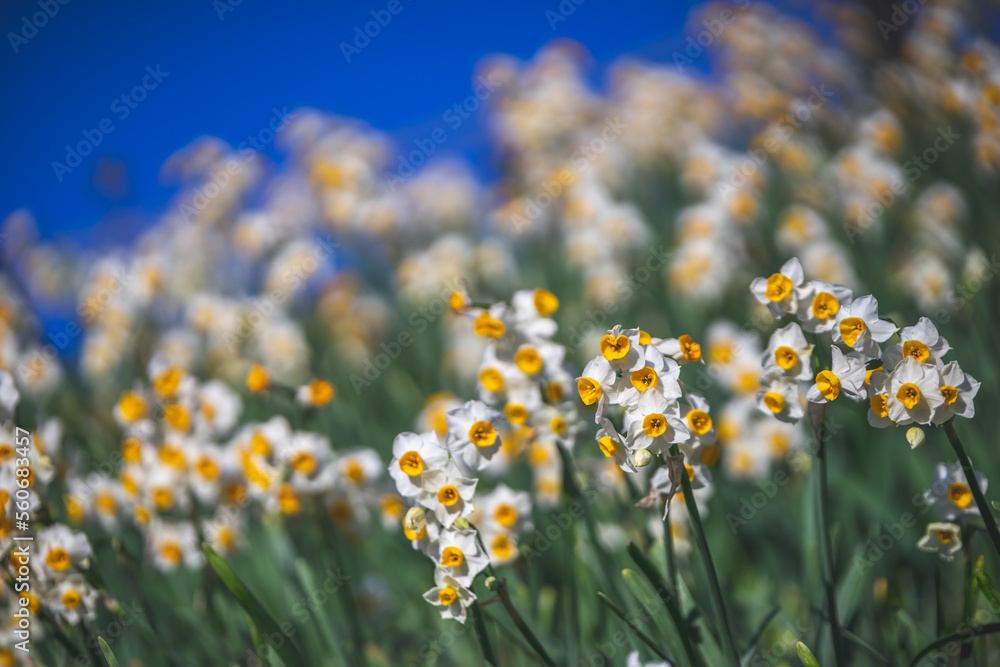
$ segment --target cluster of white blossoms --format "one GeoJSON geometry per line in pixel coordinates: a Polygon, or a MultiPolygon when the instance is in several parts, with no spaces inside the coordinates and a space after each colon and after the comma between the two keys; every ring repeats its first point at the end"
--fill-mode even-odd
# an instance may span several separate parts
{"type": "MultiPolygon", "coordinates": [[[[973,494],[960,462],[952,464],[940,463],[936,467],[934,480],[930,488],[924,492],[922,499],[925,505],[933,507],[941,516],[944,521],[931,523],[926,526],[925,535],[919,540],[917,546],[923,550],[937,553],[945,560],[950,561],[956,552],[962,548],[962,527],[959,522],[964,524],[966,515],[980,516],[980,511],[974,500],[973,494]]],[[[984,494],[988,487],[988,480],[981,472],[976,472],[976,481],[984,494]]]]}
{"type": "MultiPolygon", "coordinates": [[[[650,463],[654,455],[663,454],[667,460],[672,445],[677,444],[687,476],[695,490],[707,487],[712,479],[710,469],[719,459],[721,448],[716,444],[717,434],[705,397],[693,392],[684,393],[679,378],[681,364],[701,361],[701,347],[686,334],[679,338],[658,339],[637,328],[624,330],[617,324],[600,341],[600,353],[587,364],[577,382],[578,394],[585,405],[596,405],[595,421],[600,427],[596,436],[601,452],[626,472],[633,473],[650,463]],[[622,409],[622,426],[620,431],[609,417],[612,405],[622,409]]],[[[671,497],[680,483],[669,466],[660,469],[651,481],[654,492],[671,497]]]]}
{"type": "Polygon", "coordinates": [[[451,294],[451,310],[472,317],[474,334],[487,340],[478,377],[480,400],[472,400],[444,412],[446,429],[432,429],[420,434],[404,432],[395,437],[389,471],[401,495],[413,504],[403,520],[405,536],[435,563],[435,586],[424,595],[428,602],[439,607],[443,617],[465,622],[468,606],[477,600],[471,582],[489,564],[509,563],[518,557],[517,536],[531,529],[531,494],[499,484],[491,493],[476,495],[480,472],[495,476],[503,472],[524,446],[529,449],[538,497],[558,497],[561,491],[558,445],[572,446],[578,422],[575,405],[569,400],[572,375],[562,366],[566,349],[551,340],[557,328],[550,316],[558,307],[558,299],[546,290],[523,290],[514,294],[511,305],[497,303],[485,308],[476,307],[462,289],[451,294]]]}
{"type": "Polygon", "coordinates": [[[955,361],[944,363],[942,358],[951,348],[930,320],[922,316],[914,326],[900,328],[879,316],[877,300],[870,294],[855,299],[849,287],[817,280],[805,282],[800,262],[794,257],[768,278],[755,278],[750,288],[757,300],[766,305],[776,321],[789,314],[795,320],[774,332],[761,360],[765,371],[758,396],[758,408],[784,422],[797,422],[804,414],[802,390],[808,403],[823,404],[843,396],[869,402],[868,422],[875,427],[911,424],[941,424],[957,416],[971,418],[974,414],[973,401],[980,383],[963,371],[955,361]],[[813,372],[812,356],[820,352],[806,338],[805,333],[832,338],[829,367],[813,372]],[[899,342],[882,348],[898,331],[899,342]]]}

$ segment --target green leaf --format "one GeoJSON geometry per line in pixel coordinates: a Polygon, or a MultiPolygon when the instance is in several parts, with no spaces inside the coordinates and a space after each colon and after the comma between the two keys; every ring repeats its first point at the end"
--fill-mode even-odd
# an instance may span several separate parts
{"type": "Polygon", "coordinates": [[[981,555],[974,571],[974,575],[975,579],[979,585],[980,590],[988,602],[994,612],[1000,614],[1000,596],[991,577],[983,568],[983,558],[981,555]]]}
{"type": "Polygon", "coordinates": [[[98,641],[102,652],[110,667],[119,667],[119,664],[113,652],[105,640],[99,636],[98,641]]]}
{"type": "Polygon", "coordinates": [[[804,643],[800,641],[796,645],[798,656],[804,667],[820,667],[819,663],[811,651],[804,643]]]}
{"type": "Polygon", "coordinates": [[[635,633],[637,637],[645,643],[656,655],[664,660],[670,661],[670,659],[660,646],[633,623],[622,610],[615,605],[605,594],[598,592],[597,594],[600,601],[605,605],[616,615],[635,633]]]}
{"type": "Polygon", "coordinates": [[[239,578],[225,560],[220,556],[207,544],[203,544],[202,549],[208,562],[218,575],[226,587],[246,611],[258,630],[262,630],[269,636],[276,634],[283,639],[278,646],[271,646],[289,666],[306,665],[307,661],[291,637],[286,636],[281,630],[279,625],[239,578]]]}

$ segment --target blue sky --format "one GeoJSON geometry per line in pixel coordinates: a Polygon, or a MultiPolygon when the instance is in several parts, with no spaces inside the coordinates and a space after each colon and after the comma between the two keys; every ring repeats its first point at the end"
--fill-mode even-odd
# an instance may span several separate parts
{"type": "MultiPolygon", "coordinates": [[[[474,64],[487,54],[500,52],[526,59],[554,38],[571,38],[590,49],[598,73],[621,53],[635,53],[652,60],[669,60],[672,52],[684,45],[684,23],[693,2],[634,1],[609,3],[589,0],[575,6],[575,12],[553,26],[545,11],[559,11],[560,0],[513,1],[492,3],[410,0],[369,0],[357,2],[265,2],[261,0],[183,0],[163,1],[5,0],[0,9],[0,69],[5,90],[6,139],[0,193],[0,217],[23,206],[33,212],[44,238],[65,238],[87,245],[112,239],[124,241],[161,209],[173,191],[158,180],[159,167],[168,155],[202,135],[216,135],[235,145],[267,125],[275,108],[313,107],[361,119],[394,135],[403,146],[441,124],[442,115],[471,92],[474,64]],[[126,166],[130,184],[129,194],[113,204],[94,188],[94,176],[103,156],[126,166]],[[353,41],[356,27],[372,20],[372,11],[390,19],[377,36],[347,62],[339,44],[353,41]],[[81,156],[77,167],[56,175],[52,162],[68,164],[66,147],[104,134],[92,155],[81,156]],[[44,4],[54,16],[38,18],[44,4]],[[24,23],[33,20],[44,25],[33,30],[24,23]]],[[[475,115],[450,137],[443,151],[458,152],[489,177],[488,149],[480,118],[475,115]]]]}

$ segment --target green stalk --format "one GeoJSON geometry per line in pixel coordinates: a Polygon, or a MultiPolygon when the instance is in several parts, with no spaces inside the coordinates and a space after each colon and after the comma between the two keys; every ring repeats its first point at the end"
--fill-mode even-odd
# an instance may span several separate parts
{"type": "Polygon", "coordinates": [[[952,418],[943,424],[944,430],[960,462],[972,494],[985,524],[987,533],[990,537],[999,558],[1000,556],[1000,534],[996,521],[979,485],[970,460],[954,428],[952,418]]]}
{"type": "Polygon", "coordinates": [[[671,658],[647,635],[635,624],[628,618],[626,614],[611,601],[607,596],[600,592],[597,593],[600,602],[604,604],[628,626],[636,635],[643,642],[659,657],[668,662],[671,658]]]}
{"type": "Polygon", "coordinates": [[[479,606],[478,602],[471,605],[471,611],[474,623],[474,630],[482,650],[484,661],[490,666],[497,667],[499,664],[494,653],[485,622],[483,613],[479,606]]]}
{"type": "MultiPolygon", "coordinates": [[[[681,478],[682,490],[703,565],[709,584],[714,609],[720,628],[720,634],[723,645],[723,651],[729,663],[735,667],[739,667],[740,660],[729,622],[719,580],[714,565],[698,509],[694,498],[690,481],[687,475],[682,473],[681,478]]],[[[671,448],[671,454],[675,455],[679,453],[679,446],[675,443],[671,448]]]]}
{"type": "Polygon", "coordinates": [[[836,666],[845,665],[841,632],[834,584],[835,574],[835,564],[830,537],[827,531],[829,525],[828,498],[829,498],[828,473],[825,425],[825,404],[816,404],[817,419],[812,420],[816,442],[816,456],[820,484],[819,493],[819,531],[825,571],[824,584],[827,612],[829,619],[836,666]]]}

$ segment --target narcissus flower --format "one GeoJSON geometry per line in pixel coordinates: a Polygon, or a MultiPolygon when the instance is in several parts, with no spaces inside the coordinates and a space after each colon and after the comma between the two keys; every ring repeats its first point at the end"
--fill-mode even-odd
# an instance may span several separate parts
{"type": "Polygon", "coordinates": [[[301,404],[306,406],[319,408],[327,405],[332,402],[335,396],[335,390],[331,383],[325,380],[317,378],[305,385],[299,387],[296,392],[296,401],[301,404]]]}
{"type": "Polygon", "coordinates": [[[766,305],[774,318],[779,320],[785,313],[794,313],[798,305],[796,290],[804,281],[804,273],[798,258],[792,258],[785,263],[778,272],[766,278],[760,277],[753,280],[750,286],[750,290],[759,302],[766,305]]]}
{"type": "Polygon", "coordinates": [[[636,404],[643,393],[650,391],[659,392],[669,400],[674,400],[680,397],[682,393],[679,382],[680,366],[672,359],[667,357],[650,345],[642,345],[639,350],[641,361],[634,370],[623,374],[616,402],[626,408],[636,404]]]}
{"type": "Polygon", "coordinates": [[[617,386],[620,382],[610,363],[600,355],[587,363],[581,376],[576,380],[578,393],[582,402],[586,405],[597,405],[595,417],[595,422],[599,423],[605,410],[611,401],[616,401],[617,386]]]}
{"type": "Polygon", "coordinates": [[[478,480],[462,477],[455,464],[450,462],[441,470],[435,470],[425,473],[423,487],[417,497],[418,501],[425,507],[434,511],[437,520],[445,526],[450,526],[456,518],[469,516],[474,508],[472,502],[478,480]]]}
{"type": "Polygon", "coordinates": [[[877,301],[872,295],[865,295],[838,309],[836,316],[836,326],[832,329],[834,342],[842,343],[870,358],[880,357],[880,350],[878,344],[887,341],[898,329],[895,325],[879,318],[877,301]]]}
{"type": "Polygon", "coordinates": [[[900,332],[900,343],[887,347],[882,356],[883,364],[892,369],[904,358],[912,358],[918,362],[923,363],[939,364],[941,358],[951,349],[945,338],[941,337],[933,323],[927,317],[921,317],[916,325],[902,328],[900,332]]]}
{"type": "Polygon", "coordinates": [[[689,427],[680,419],[678,403],[666,398],[663,394],[654,391],[643,393],[636,405],[626,411],[623,423],[627,436],[629,449],[647,449],[654,453],[663,453],[668,450],[670,444],[683,441],[690,437],[689,427]]]}
{"type": "Polygon", "coordinates": [[[940,391],[944,401],[935,411],[932,422],[936,424],[941,424],[954,416],[966,418],[972,418],[975,413],[973,401],[980,387],[980,383],[970,375],[963,372],[956,361],[952,361],[940,368],[940,391]]]}
{"type": "Polygon", "coordinates": [[[612,369],[630,373],[642,365],[643,359],[640,353],[640,329],[633,329],[623,330],[620,325],[615,325],[600,341],[600,355],[611,365],[612,369]]]}
{"type": "Polygon", "coordinates": [[[464,586],[471,586],[473,579],[485,568],[489,561],[488,556],[482,552],[478,544],[475,530],[460,530],[452,528],[445,528],[441,532],[437,542],[437,552],[434,556],[437,566],[446,568],[453,579],[464,586]]]}
{"type": "Polygon", "coordinates": [[[501,414],[479,401],[468,401],[462,407],[447,413],[448,434],[447,447],[451,454],[471,471],[483,470],[500,448],[501,440],[498,430],[501,422],[501,414]]]}
{"type": "Polygon", "coordinates": [[[758,409],[765,414],[771,415],[783,422],[797,423],[804,416],[804,409],[799,400],[799,391],[797,386],[793,384],[779,372],[775,371],[764,375],[760,380],[763,391],[758,393],[757,398],[758,409]]]}
{"type": "Polygon", "coordinates": [[[955,553],[961,549],[962,544],[960,527],[953,523],[939,522],[927,524],[925,535],[921,537],[916,546],[922,550],[937,553],[946,561],[951,561],[955,553]]]}
{"type": "MultiPolygon", "coordinates": [[[[622,437],[615,429],[611,421],[604,417],[602,421],[602,428],[598,430],[596,437],[599,448],[604,457],[610,459],[624,471],[629,472],[636,472],[636,466],[630,459],[630,452],[622,437]]],[[[647,449],[645,455],[650,455],[647,449]]]]}
{"type": "Polygon", "coordinates": [[[798,306],[796,314],[804,331],[812,333],[824,333],[832,331],[837,322],[837,315],[841,307],[848,305],[852,302],[853,293],[847,286],[818,280],[808,282],[799,289],[798,298],[798,306]]]}
{"type": "Polygon", "coordinates": [[[799,325],[793,322],[784,327],[773,332],[770,338],[769,343],[761,358],[761,364],[765,372],[779,371],[790,379],[802,381],[808,380],[811,375],[811,359],[812,347],[806,340],[799,325]]]}
{"type": "Polygon", "coordinates": [[[89,541],[84,533],[74,531],[59,523],[39,530],[37,536],[38,552],[41,556],[43,567],[42,572],[44,576],[58,580],[71,574],[73,570],[89,567],[89,561],[91,554],[91,547],[89,541]]]}
{"type": "Polygon", "coordinates": [[[436,434],[432,432],[418,434],[407,432],[395,436],[392,449],[393,457],[389,465],[390,475],[396,483],[398,492],[405,497],[415,497],[423,490],[427,473],[443,469],[448,459],[448,453],[440,444],[436,434]]]}
{"type": "Polygon", "coordinates": [[[860,400],[867,394],[864,387],[865,371],[865,362],[855,354],[845,355],[837,346],[831,346],[831,368],[827,370],[822,370],[817,373],[814,383],[807,392],[807,400],[813,403],[824,403],[835,400],[842,395],[854,400],[860,400]]]}
{"type": "MultiPolygon", "coordinates": [[[[935,469],[935,475],[931,488],[924,492],[923,497],[925,502],[935,507],[945,520],[953,520],[963,514],[969,514],[978,515],[980,512],[960,463],[952,464],[938,463],[935,469]]],[[[976,476],[979,485],[984,494],[988,487],[988,481],[984,474],[977,471],[976,476]]]]}
{"type": "Polygon", "coordinates": [[[501,482],[492,492],[479,497],[479,507],[483,516],[483,526],[493,530],[519,532],[531,530],[531,498],[528,492],[514,490],[501,482]]]}
{"type": "Polygon", "coordinates": [[[435,569],[435,587],[426,592],[423,596],[426,601],[439,608],[442,618],[456,620],[464,624],[467,617],[467,609],[470,605],[475,604],[476,596],[471,590],[457,581],[450,573],[447,568],[439,567],[435,569]]]}
{"type": "Polygon", "coordinates": [[[913,422],[929,424],[935,411],[943,404],[945,400],[940,387],[938,370],[933,366],[923,364],[908,356],[890,374],[887,384],[887,409],[889,419],[898,424],[906,424],[913,422]]]}
{"type": "Polygon", "coordinates": [[[82,575],[75,573],[70,575],[47,592],[45,596],[45,607],[54,612],[56,616],[64,620],[71,625],[78,625],[81,620],[90,621],[96,618],[96,604],[100,595],[95,589],[85,582],[82,575]]]}

